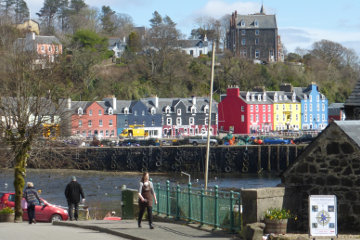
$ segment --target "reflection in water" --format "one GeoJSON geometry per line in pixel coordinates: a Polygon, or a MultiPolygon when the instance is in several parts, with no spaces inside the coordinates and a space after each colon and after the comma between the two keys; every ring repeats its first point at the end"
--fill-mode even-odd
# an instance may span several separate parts
{"type": "MultiPolygon", "coordinates": [[[[42,190],[41,197],[56,205],[67,206],[64,193],[66,185],[71,179],[71,176],[76,175],[78,182],[82,185],[87,203],[90,207],[90,213],[94,217],[95,208],[98,213],[98,217],[102,217],[106,212],[115,210],[120,215],[121,203],[121,188],[123,184],[128,188],[137,189],[141,176],[140,172],[131,173],[119,172],[83,171],[75,170],[40,170],[28,169],[25,182],[30,181],[34,183],[36,189],[42,190]]],[[[236,190],[243,188],[250,188],[273,187],[280,183],[280,178],[276,176],[260,176],[253,174],[240,174],[229,176],[230,175],[210,175],[208,186],[210,188],[218,185],[220,190],[230,188],[236,190]]],[[[165,184],[166,180],[170,180],[171,185],[179,184],[185,186],[187,185],[188,178],[178,173],[165,174],[155,173],[150,173],[150,177],[152,178],[154,183],[158,183],[165,184]]],[[[14,177],[14,171],[11,169],[1,169],[0,180],[0,191],[14,191],[13,183],[14,177]]],[[[203,187],[204,183],[202,175],[192,175],[193,187],[203,187]]]]}

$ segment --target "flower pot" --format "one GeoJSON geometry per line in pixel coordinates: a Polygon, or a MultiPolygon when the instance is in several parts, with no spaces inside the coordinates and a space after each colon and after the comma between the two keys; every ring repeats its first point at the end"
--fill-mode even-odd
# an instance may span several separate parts
{"type": "Polygon", "coordinates": [[[13,213],[9,213],[5,214],[3,213],[1,214],[0,215],[0,222],[14,222],[14,220],[15,214],[13,213]]]}
{"type": "Polygon", "coordinates": [[[269,220],[271,219],[265,219],[265,224],[266,224],[264,232],[267,233],[282,234],[286,234],[287,232],[287,225],[288,219],[275,219],[269,220]]]}

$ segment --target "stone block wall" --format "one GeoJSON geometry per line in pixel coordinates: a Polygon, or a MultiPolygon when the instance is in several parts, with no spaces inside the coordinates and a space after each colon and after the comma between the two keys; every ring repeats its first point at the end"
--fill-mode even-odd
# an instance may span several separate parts
{"type": "Polygon", "coordinates": [[[337,197],[338,209],[338,227],[339,231],[351,231],[360,229],[360,153],[358,145],[350,138],[335,124],[329,127],[299,156],[297,160],[282,176],[282,181],[286,188],[284,202],[284,206],[296,212],[299,218],[298,222],[291,227],[303,231],[308,229],[308,199],[309,195],[334,195],[337,197]]]}

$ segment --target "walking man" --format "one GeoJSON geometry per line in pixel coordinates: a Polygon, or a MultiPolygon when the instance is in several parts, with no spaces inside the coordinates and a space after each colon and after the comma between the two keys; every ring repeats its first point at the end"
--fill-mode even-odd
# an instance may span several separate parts
{"type": "Polygon", "coordinates": [[[29,224],[36,223],[35,216],[35,205],[39,205],[40,203],[40,199],[36,190],[34,187],[34,184],[31,182],[27,182],[27,186],[25,190],[24,191],[23,197],[24,197],[27,203],[27,208],[29,224]]]}
{"type": "Polygon", "coordinates": [[[65,191],[65,195],[68,203],[68,209],[70,220],[71,221],[75,219],[77,222],[78,218],[78,211],[80,199],[80,194],[83,202],[85,199],[83,191],[81,185],[76,181],[76,177],[72,175],[71,182],[67,184],[65,191]],[[73,209],[75,209],[74,213],[73,214],[73,209]]]}

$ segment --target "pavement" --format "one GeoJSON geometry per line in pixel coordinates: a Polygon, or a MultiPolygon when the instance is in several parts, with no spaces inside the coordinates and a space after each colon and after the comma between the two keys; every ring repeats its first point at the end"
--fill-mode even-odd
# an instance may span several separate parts
{"type": "Polygon", "coordinates": [[[53,225],[58,226],[62,226],[75,227],[97,231],[114,235],[127,239],[140,240],[148,239],[165,240],[201,239],[206,238],[216,240],[220,240],[239,239],[237,235],[230,234],[220,231],[213,231],[204,229],[200,229],[197,224],[193,226],[186,224],[177,224],[169,222],[153,222],[154,229],[150,229],[147,221],[142,222],[142,228],[138,228],[137,221],[133,220],[110,221],[106,220],[91,220],[89,221],[64,221],[54,222],[53,225]]]}

